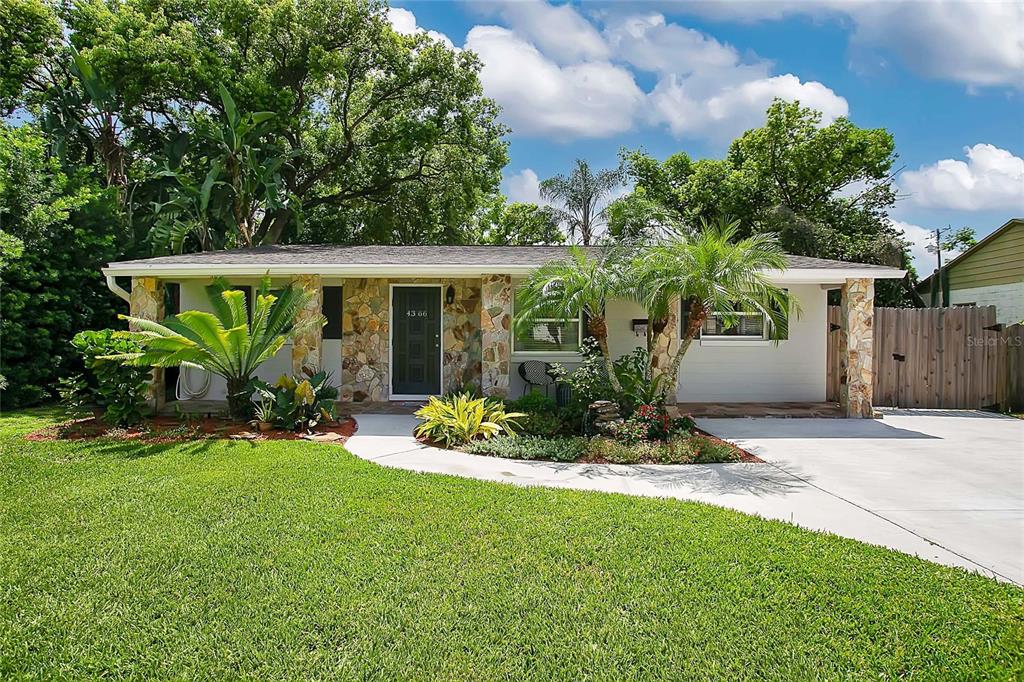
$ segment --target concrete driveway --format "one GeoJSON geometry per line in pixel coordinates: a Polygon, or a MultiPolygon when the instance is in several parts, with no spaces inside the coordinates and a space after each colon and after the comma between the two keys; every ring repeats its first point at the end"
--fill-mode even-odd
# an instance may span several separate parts
{"type": "Polygon", "coordinates": [[[798,507],[803,524],[916,553],[911,535],[933,544],[934,559],[975,569],[1024,585],[1024,421],[985,413],[964,411],[890,409],[881,420],[800,419],[720,419],[698,420],[701,427],[750,451],[811,487],[846,505],[849,518],[829,518],[831,514],[810,512],[792,496],[794,507],[798,507]],[[864,511],[889,524],[891,534],[880,528],[868,532],[864,511]]]}

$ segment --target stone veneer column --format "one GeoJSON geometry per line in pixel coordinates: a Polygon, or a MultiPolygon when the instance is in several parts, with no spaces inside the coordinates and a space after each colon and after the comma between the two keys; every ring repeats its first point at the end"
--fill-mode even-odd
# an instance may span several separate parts
{"type": "Polygon", "coordinates": [[[449,286],[454,287],[455,297],[451,304],[444,302],[442,321],[443,344],[443,380],[442,391],[460,391],[469,387],[480,392],[481,356],[480,324],[481,320],[481,296],[479,279],[446,279],[441,281],[444,296],[449,286]]]}
{"type": "Polygon", "coordinates": [[[847,279],[841,290],[841,310],[839,350],[840,368],[839,402],[845,417],[852,418],[870,418],[874,417],[873,404],[873,345],[874,283],[873,279],[847,279]]]}
{"type": "MultiPolygon", "coordinates": [[[[321,368],[322,343],[323,331],[322,326],[316,326],[293,338],[292,344],[292,370],[294,374],[300,374],[303,366],[317,369],[321,368]]],[[[322,316],[322,284],[320,275],[300,275],[295,278],[295,284],[314,294],[304,307],[299,310],[296,322],[322,316]]]]}
{"type": "Polygon", "coordinates": [[[511,312],[512,296],[511,275],[484,275],[481,280],[481,388],[484,395],[503,398],[508,396],[510,379],[511,353],[511,312]]]}
{"type": "MultiPolygon", "coordinates": [[[[680,326],[679,317],[680,302],[677,298],[669,306],[670,311],[664,328],[658,333],[653,333],[651,353],[651,362],[652,378],[665,374],[670,370],[673,356],[678,351],[680,326]]],[[[677,401],[677,382],[672,378],[666,377],[662,382],[661,388],[665,393],[666,402],[674,405],[677,401]]]]}
{"type": "MultiPolygon", "coordinates": [[[[164,289],[163,282],[153,277],[132,277],[129,306],[131,316],[156,322],[162,321],[164,317],[164,289]]],[[[164,368],[154,368],[148,390],[147,403],[156,411],[164,404],[164,368]]],[[[134,325],[130,325],[130,329],[135,330],[134,325]]]]}
{"type": "Polygon", "coordinates": [[[387,400],[389,396],[389,365],[388,361],[389,335],[389,280],[382,278],[347,279],[344,283],[342,358],[342,373],[339,399],[343,402],[374,402],[387,400]]]}

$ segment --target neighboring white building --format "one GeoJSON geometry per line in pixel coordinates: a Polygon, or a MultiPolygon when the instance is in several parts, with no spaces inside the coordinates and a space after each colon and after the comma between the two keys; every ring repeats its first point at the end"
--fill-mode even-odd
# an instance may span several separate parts
{"type": "MultiPolygon", "coordinates": [[[[546,320],[517,335],[513,330],[515,284],[543,263],[567,257],[567,247],[437,246],[377,246],[287,245],[181,255],[113,263],[103,270],[113,291],[127,299],[129,294],[115,282],[116,277],[132,277],[132,309],[156,317],[185,309],[209,309],[203,288],[214,276],[223,276],[239,287],[254,287],[265,274],[276,284],[296,280],[317,291],[321,310],[328,322],[318,339],[287,347],[258,370],[260,377],[271,380],[304,364],[331,370],[340,385],[341,401],[414,400],[471,385],[492,396],[518,396],[526,389],[517,369],[530,359],[573,366],[585,329],[580,317],[546,320]]],[[[822,402],[826,400],[827,290],[852,288],[854,301],[848,330],[850,381],[870,398],[872,283],[874,279],[903,277],[903,272],[890,267],[790,256],[788,268],[767,275],[790,292],[802,312],[790,321],[788,339],[772,339],[767,321],[752,315],[730,330],[710,318],[682,361],[679,402],[822,402]]],[[[606,311],[610,350],[616,358],[647,342],[642,330],[646,312],[633,302],[615,300],[606,311]]],[[[206,387],[204,399],[224,399],[224,382],[189,373],[190,387],[206,387]]]]}

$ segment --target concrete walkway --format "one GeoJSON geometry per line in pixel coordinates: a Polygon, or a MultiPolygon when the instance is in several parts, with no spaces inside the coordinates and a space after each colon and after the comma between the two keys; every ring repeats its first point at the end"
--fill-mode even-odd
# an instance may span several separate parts
{"type": "MultiPolygon", "coordinates": [[[[918,425],[919,416],[889,415],[884,421],[819,419],[699,419],[700,427],[752,450],[769,464],[663,465],[620,465],[532,462],[494,458],[426,447],[410,436],[417,421],[411,415],[358,415],[359,431],[345,445],[355,455],[385,466],[529,486],[534,485],[692,500],[705,502],[885,546],[943,564],[963,567],[997,578],[1024,584],[1024,563],[1021,556],[1024,533],[1024,473],[1021,456],[1024,422],[975,418],[969,423],[994,434],[984,447],[1013,451],[981,462],[962,448],[968,433],[945,444],[965,418],[947,427],[938,416],[918,425]],[[970,503],[991,513],[949,514],[951,502],[942,498],[950,489],[941,482],[963,480],[965,461],[979,464],[971,470],[983,472],[969,488],[981,497],[970,503]],[[925,449],[911,458],[917,463],[907,464],[907,450],[912,444],[925,449]],[[983,480],[1000,491],[991,499],[985,499],[983,480]],[[901,490],[914,499],[913,504],[897,504],[901,490]],[[947,452],[960,448],[960,455],[951,468],[947,452]],[[989,473],[982,471],[993,464],[993,458],[1001,464],[989,473]],[[943,510],[930,514],[924,506],[943,510]],[[967,547],[970,536],[977,546],[967,547]],[[938,488],[927,495],[923,489],[938,488]]],[[[970,496],[962,491],[955,504],[968,503],[970,496]]]]}

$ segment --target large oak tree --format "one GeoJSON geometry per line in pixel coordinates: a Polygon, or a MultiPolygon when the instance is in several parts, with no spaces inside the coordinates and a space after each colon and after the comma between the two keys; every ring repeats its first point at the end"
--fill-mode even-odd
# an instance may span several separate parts
{"type": "Polygon", "coordinates": [[[50,57],[27,77],[24,101],[73,160],[103,164],[105,182],[119,187],[127,215],[144,224],[148,209],[176,185],[160,169],[189,172],[198,186],[210,171],[210,151],[197,133],[225,116],[221,86],[229,92],[241,113],[272,113],[262,144],[276,144],[288,161],[279,168],[284,199],[266,202],[251,230],[253,242],[268,243],[304,239],[302,215],[331,216],[354,229],[354,239],[381,241],[445,239],[445,229],[469,219],[482,197],[495,191],[508,154],[495,104],[482,95],[477,56],[453,50],[425,35],[401,36],[387,23],[385,4],[363,0],[85,0],[52,8],[66,37],[50,57]]]}

